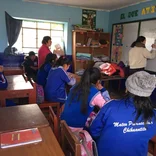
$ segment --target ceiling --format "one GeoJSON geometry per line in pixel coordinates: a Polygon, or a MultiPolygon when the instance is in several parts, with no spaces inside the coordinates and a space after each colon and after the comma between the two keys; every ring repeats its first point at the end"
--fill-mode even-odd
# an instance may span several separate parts
{"type": "Polygon", "coordinates": [[[149,1],[151,0],[25,0],[23,1],[37,2],[43,4],[50,4],[61,5],[77,7],[92,9],[101,10],[106,10],[108,11],[117,9],[131,5],[136,4],[142,2],[149,1]]]}

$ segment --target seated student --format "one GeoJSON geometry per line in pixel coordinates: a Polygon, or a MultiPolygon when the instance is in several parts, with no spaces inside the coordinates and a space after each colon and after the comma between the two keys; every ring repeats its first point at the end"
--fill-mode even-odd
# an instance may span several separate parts
{"type": "MultiPolygon", "coordinates": [[[[3,73],[3,66],[1,62],[0,63],[0,90],[7,89],[8,85],[7,79],[6,78],[4,74],[3,73]]],[[[12,100],[8,99],[4,100],[6,101],[5,105],[6,103],[6,107],[11,106],[16,106],[16,105],[12,100]]]]}
{"type": "Polygon", "coordinates": [[[126,86],[128,93],[127,97],[123,99],[119,100],[113,100],[107,103],[100,111],[97,116],[92,123],[90,127],[90,133],[92,137],[96,140],[99,156],[147,156],[149,139],[156,135],[156,120],[155,116],[156,112],[153,107],[149,97],[154,89],[156,84],[156,77],[144,71],[140,71],[135,73],[127,78],[126,82],[126,86]]]}
{"type": "Polygon", "coordinates": [[[34,52],[32,51],[30,51],[29,54],[29,56],[27,56],[23,64],[25,71],[26,74],[29,80],[31,77],[36,83],[36,79],[38,67],[38,58],[36,57],[34,52]]]}
{"type": "Polygon", "coordinates": [[[42,85],[44,89],[46,82],[48,74],[51,68],[54,67],[56,62],[57,56],[58,55],[50,53],[48,54],[47,55],[44,63],[39,69],[37,75],[37,84],[41,85],[41,87],[42,85]]]}
{"type": "Polygon", "coordinates": [[[93,110],[94,108],[94,106],[103,107],[103,106],[106,102],[110,100],[109,94],[108,93],[105,88],[104,89],[100,82],[101,75],[100,70],[94,67],[92,68],[87,68],[81,78],[81,81],[71,89],[67,100],[65,104],[64,110],[61,116],[61,120],[65,120],[69,126],[74,127],[84,127],[88,117],[93,110]]]}
{"type": "Polygon", "coordinates": [[[6,89],[8,85],[7,79],[6,78],[3,73],[3,67],[1,63],[0,64],[0,91],[2,89],[6,89]]]}
{"type": "Polygon", "coordinates": [[[65,56],[61,56],[57,61],[57,66],[59,66],[58,68],[52,69],[50,70],[48,75],[47,80],[45,87],[45,98],[47,101],[56,102],[64,103],[66,101],[67,97],[65,85],[67,84],[70,85],[74,85],[76,81],[75,78],[72,77],[68,75],[66,71],[67,71],[71,63],[71,61],[67,58],[65,56]]]}

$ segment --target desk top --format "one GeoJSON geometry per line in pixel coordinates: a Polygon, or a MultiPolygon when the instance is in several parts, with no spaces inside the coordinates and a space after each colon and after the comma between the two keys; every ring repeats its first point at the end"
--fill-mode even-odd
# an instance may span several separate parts
{"type": "Polygon", "coordinates": [[[11,76],[6,76],[7,82],[8,80],[8,85],[7,90],[22,90],[29,89],[33,89],[33,87],[29,81],[26,82],[23,76],[24,75],[9,75],[11,76]]]}
{"type": "MultiPolygon", "coordinates": [[[[101,75],[101,80],[104,81],[114,80],[118,80],[125,79],[125,77],[122,77],[118,75],[109,76],[102,74],[101,75]]],[[[80,76],[76,74],[72,74],[74,78],[75,76],[77,84],[79,81],[80,83],[81,76],[80,76]]]]}
{"type": "Polygon", "coordinates": [[[41,127],[43,128],[39,128],[40,133],[43,141],[36,144],[32,144],[26,145],[15,147],[3,149],[0,149],[0,156],[64,156],[64,155],[61,148],[60,148],[59,144],[56,139],[50,127],[41,127]]]}
{"type": "Polygon", "coordinates": [[[41,127],[48,126],[49,124],[47,120],[41,111],[37,104],[27,104],[29,105],[24,105],[9,107],[4,107],[0,108],[0,133],[5,132],[11,131],[24,129],[37,127],[41,127]]]}
{"type": "Polygon", "coordinates": [[[3,67],[3,70],[6,71],[15,70],[13,71],[18,71],[21,70],[19,71],[24,70],[20,67],[3,67]]]}
{"type": "Polygon", "coordinates": [[[122,77],[118,75],[106,76],[108,75],[101,74],[101,80],[105,81],[114,80],[118,80],[125,79],[125,77],[122,77]]]}

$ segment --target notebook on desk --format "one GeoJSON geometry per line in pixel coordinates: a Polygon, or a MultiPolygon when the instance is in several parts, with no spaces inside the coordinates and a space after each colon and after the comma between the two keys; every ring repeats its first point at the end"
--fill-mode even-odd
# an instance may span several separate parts
{"type": "Polygon", "coordinates": [[[42,139],[39,131],[38,128],[31,128],[33,129],[29,129],[17,131],[5,133],[3,133],[0,135],[1,141],[1,148],[6,148],[18,146],[34,143],[36,143],[42,141],[42,139]]]}

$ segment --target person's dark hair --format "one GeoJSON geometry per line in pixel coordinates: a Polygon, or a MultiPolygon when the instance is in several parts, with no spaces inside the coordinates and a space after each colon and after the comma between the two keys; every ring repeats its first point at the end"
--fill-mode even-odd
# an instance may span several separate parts
{"type": "Polygon", "coordinates": [[[136,41],[134,41],[131,45],[131,47],[135,47],[137,43],[141,43],[147,39],[143,36],[139,36],[136,41]]]}
{"type": "Polygon", "coordinates": [[[151,120],[155,115],[153,111],[154,107],[155,107],[152,103],[149,97],[142,97],[135,95],[132,94],[128,92],[125,98],[126,100],[125,99],[126,105],[130,99],[133,99],[133,101],[136,111],[134,113],[136,114],[134,122],[135,122],[141,117],[143,119],[145,126],[147,123],[147,122],[151,120]]]}
{"type": "Polygon", "coordinates": [[[29,53],[30,58],[31,56],[35,56],[35,52],[31,51],[29,53]]]}
{"type": "Polygon", "coordinates": [[[62,56],[57,60],[56,65],[57,66],[63,66],[65,64],[70,65],[71,64],[71,60],[65,56],[62,56]]]}
{"type": "Polygon", "coordinates": [[[51,66],[55,66],[57,55],[52,53],[48,53],[50,54],[46,54],[48,55],[46,56],[44,64],[40,67],[41,70],[45,68],[43,67],[48,63],[52,64],[51,65],[51,66]]]}
{"type": "Polygon", "coordinates": [[[44,36],[42,42],[42,44],[44,44],[48,43],[49,40],[51,40],[51,37],[49,36],[44,36]]]}
{"type": "Polygon", "coordinates": [[[76,101],[81,101],[81,111],[84,115],[85,114],[87,113],[88,97],[90,93],[90,88],[92,84],[94,85],[96,84],[99,79],[100,81],[101,75],[100,70],[97,68],[94,67],[86,69],[84,73],[81,78],[80,82],[74,87],[72,91],[71,100],[69,105],[71,105],[73,100],[75,100],[76,97],[76,101]]]}

